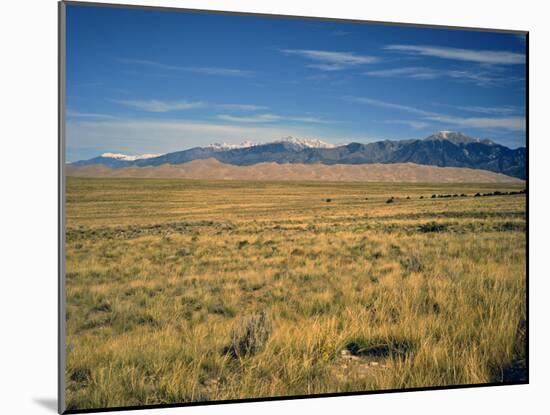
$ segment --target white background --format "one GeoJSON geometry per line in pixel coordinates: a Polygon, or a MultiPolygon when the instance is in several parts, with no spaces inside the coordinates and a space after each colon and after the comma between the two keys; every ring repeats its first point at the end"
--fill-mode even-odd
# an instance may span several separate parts
{"type": "MultiPolygon", "coordinates": [[[[57,5],[55,0],[13,0],[2,2],[0,13],[0,115],[0,242],[0,413],[54,414],[56,402],[57,352],[57,243],[56,239],[57,183],[57,5]]],[[[550,331],[549,318],[550,288],[548,270],[548,208],[547,167],[550,156],[548,126],[550,24],[545,2],[494,0],[455,1],[393,0],[367,2],[354,0],[323,1],[287,0],[267,0],[256,2],[242,0],[148,1],[130,0],[137,4],[358,19],[529,30],[530,36],[530,291],[531,385],[519,386],[287,401],[169,409],[138,412],[144,414],[243,414],[293,412],[308,413],[408,413],[435,414],[494,413],[498,414],[547,413],[550,403],[549,379],[550,331]]]]}

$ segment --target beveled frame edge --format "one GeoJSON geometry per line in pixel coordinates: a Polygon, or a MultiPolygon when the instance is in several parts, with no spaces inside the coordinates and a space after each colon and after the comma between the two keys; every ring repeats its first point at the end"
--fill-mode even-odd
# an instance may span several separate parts
{"type": "Polygon", "coordinates": [[[59,2],[58,5],[58,205],[58,325],[58,380],[57,409],[60,414],[66,411],[65,398],[66,334],[66,325],[65,312],[66,308],[65,285],[65,168],[66,125],[65,120],[66,80],[66,8],[65,2],[59,2]]]}

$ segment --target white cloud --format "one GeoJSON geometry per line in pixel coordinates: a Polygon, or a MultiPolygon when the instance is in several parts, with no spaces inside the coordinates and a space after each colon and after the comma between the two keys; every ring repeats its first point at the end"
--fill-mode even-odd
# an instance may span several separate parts
{"type": "Polygon", "coordinates": [[[218,104],[217,107],[232,111],[251,111],[251,112],[255,111],[266,110],[270,108],[266,106],[257,105],[239,104],[218,104]]]}
{"type": "Polygon", "coordinates": [[[350,68],[355,66],[368,64],[377,62],[379,60],[377,57],[362,55],[358,55],[353,52],[342,52],[318,50],[294,49],[285,49],[280,51],[288,55],[296,55],[318,63],[308,65],[309,67],[319,69],[325,71],[336,71],[350,68]]]}
{"type": "Polygon", "coordinates": [[[444,72],[447,76],[453,79],[468,81],[472,82],[480,86],[493,86],[498,84],[502,81],[506,81],[506,79],[501,77],[496,77],[486,72],[476,72],[468,70],[451,70],[444,72]]]}
{"type": "Polygon", "coordinates": [[[513,106],[494,107],[488,106],[458,106],[444,105],[450,107],[457,109],[461,111],[477,113],[486,114],[498,114],[503,115],[508,114],[512,114],[520,112],[520,108],[513,106]]]}
{"type": "Polygon", "coordinates": [[[441,72],[430,68],[420,67],[402,67],[400,68],[395,68],[376,70],[364,72],[365,75],[376,77],[402,77],[414,79],[424,80],[428,80],[435,79],[441,77],[441,72]]]}
{"type": "Polygon", "coordinates": [[[187,67],[181,69],[192,72],[210,75],[215,75],[230,76],[239,77],[248,76],[252,75],[252,72],[246,70],[229,68],[213,67],[187,67]]]}
{"type": "Polygon", "coordinates": [[[166,112],[187,110],[199,108],[217,108],[230,111],[251,112],[270,109],[266,106],[247,104],[214,104],[201,101],[190,102],[185,100],[168,101],[155,99],[145,100],[125,100],[113,99],[110,101],[143,111],[152,112],[166,112]]]}
{"type": "Polygon", "coordinates": [[[431,124],[427,122],[410,120],[388,120],[384,123],[391,124],[399,124],[406,125],[413,129],[417,130],[426,129],[426,128],[431,126],[431,124]]]}
{"type": "Polygon", "coordinates": [[[483,118],[467,118],[444,115],[435,115],[426,117],[429,120],[461,127],[480,128],[480,129],[495,128],[517,131],[524,131],[526,127],[526,121],[524,117],[515,117],[483,118]]]}
{"type": "Polygon", "coordinates": [[[366,104],[383,108],[398,110],[420,115],[437,115],[431,112],[422,110],[414,107],[398,104],[388,102],[369,98],[364,97],[350,96],[344,96],[343,99],[350,102],[358,103],[362,104],[366,104]]]}
{"type": "Polygon", "coordinates": [[[159,69],[170,70],[182,70],[182,67],[171,65],[153,61],[138,59],[134,59],[120,58],[116,61],[127,64],[133,64],[143,66],[151,67],[159,69]]]}
{"type": "Polygon", "coordinates": [[[503,83],[516,81],[521,79],[514,77],[508,77],[496,74],[492,71],[452,70],[444,70],[425,67],[402,67],[398,68],[392,68],[368,71],[362,73],[365,75],[384,78],[395,77],[422,80],[431,80],[445,78],[449,78],[453,80],[473,83],[479,86],[486,87],[499,85],[503,83]]]}
{"type": "Polygon", "coordinates": [[[496,117],[492,118],[486,117],[482,118],[474,117],[460,117],[423,110],[418,108],[364,97],[347,96],[342,98],[350,102],[369,105],[389,109],[406,112],[420,116],[421,121],[431,121],[453,126],[474,128],[483,129],[495,128],[513,131],[525,131],[526,127],[526,121],[524,117],[517,116],[507,117],[496,117]]]}
{"type": "Polygon", "coordinates": [[[384,49],[392,51],[402,52],[407,54],[434,57],[445,59],[474,62],[484,64],[499,64],[504,65],[525,64],[525,54],[505,51],[480,50],[443,47],[437,46],[415,45],[385,45],[384,49]]]}
{"type": "Polygon", "coordinates": [[[238,77],[245,77],[253,75],[255,72],[247,70],[232,68],[205,66],[194,67],[185,66],[171,65],[153,61],[137,59],[126,59],[118,59],[119,62],[154,68],[163,70],[191,72],[209,75],[214,75],[238,77]]]}
{"type": "Polygon", "coordinates": [[[251,123],[264,123],[286,121],[296,122],[311,123],[330,123],[330,121],[324,120],[316,117],[282,116],[284,115],[271,114],[259,114],[251,116],[236,116],[224,114],[218,116],[219,119],[226,121],[234,122],[251,123]]]}
{"type": "Polygon", "coordinates": [[[333,121],[325,120],[320,118],[314,117],[306,117],[308,116],[300,117],[290,117],[286,116],[282,118],[285,120],[294,121],[308,123],[313,123],[328,124],[333,123],[333,121]]]}
{"type": "Polygon", "coordinates": [[[158,113],[176,111],[187,110],[204,107],[205,103],[201,102],[173,101],[164,101],[151,99],[153,100],[112,100],[112,101],[125,106],[148,112],[156,112],[158,113]]]}
{"type": "Polygon", "coordinates": [[[224,114],[218,116],[218,118],[225,121],[235,122],[252,123],[260,123],[280,121],[281,117],[273,114],[261,114],[250,116],[236,116],[224,114]]]}
{"type": "Polygon", "coordinates": [[[96,113],[85,113],[76,111],[68,110],[67,109],[66,115],[67,117],[82,118],[106,119],[111,119],[115,118],[114,116],[106,114],[96,113]]]}

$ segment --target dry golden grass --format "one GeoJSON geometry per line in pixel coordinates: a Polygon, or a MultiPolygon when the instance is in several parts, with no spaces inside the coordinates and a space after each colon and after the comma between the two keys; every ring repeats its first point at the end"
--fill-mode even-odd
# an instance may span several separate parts
{"type": "Polygon", "coordinates": [[[476,192],[519,191],[522,185],[311,183],[69,178],[67,186],[67,406],[73,409],[277,396],[509,381],[508,369],[524,356],[520,329],[525,321],[525,195],[473,197],[476,192]],[[249,353],[230,353],[231,347],[248,327],[263,324],[257,313],[266,313],[270,323],[269,337],[258,336],[258,347],[249,353]],[[432,194],[463,194],[468,197],[431,198],[432,194]]]}

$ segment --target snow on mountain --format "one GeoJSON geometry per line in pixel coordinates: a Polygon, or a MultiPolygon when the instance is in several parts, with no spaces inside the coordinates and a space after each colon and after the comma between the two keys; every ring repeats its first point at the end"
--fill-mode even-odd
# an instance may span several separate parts
{"type": "Polygon", "coordinates": [[[304,139],[296,138],[289,136],[281,139],[270,142],[255,143],[248,140],[244,141],[239,144],[223,143],[214,143],[205,147],[212,149],[221,151],[226,150],[245,148],[264,145],[274,143],[284,143],[293,145],[293,146],[301,149],[306,148],[333,148],[337,146],[317,139],[304,139]]]}
{"type": "Polygon", "coordinates": [[[434,134],[433,136],[437,136],[442,138],[443,139],[448,139],[450,135],[454,135],[457,134],[464,135],[461,133],[455,132],[447,130],[443,130],[434,134]]]}
{"type": "Polygon", "coordinates": [[[453,131],[444,130],[436,133],[424,139],[426,141],[438,141],[444,140],[449,141],[455,144],[481,143],[486,144],[494,144],[491,140],[485,139],[474,138],[467,136],[461,132],[457,132],[453,131]]]}
{"type": "Polygon", "coordinates": [[[336,145],[324,142],[318,139],[304,139],[296,138],[289,136],[276,141],[274,142],[279,143],[286,143],[294,145],[301,148],[332,148],[336,147],[336,145]]]}
{"type": "Polygon", "coordinates": [[[246,148],[254,146],[258,144],[252,142],[248,140],[246,140],[238,144],[224,143],[214,143],[207,146],[206,148],[210,148],[216,150],[228,150],[242,148],[246,148]]]}
{"type": "Polygon", "coordinates": [[[116,153],[110,153],[108,152],[106,153],[101,154],[101,157],[108,158],[116,159],[118,160],[133,161],[143,159],[147,159],[157,157],[163,154],[158,154],[148,153],[140,155],[133,155],[135,156],[116,153]]]}

